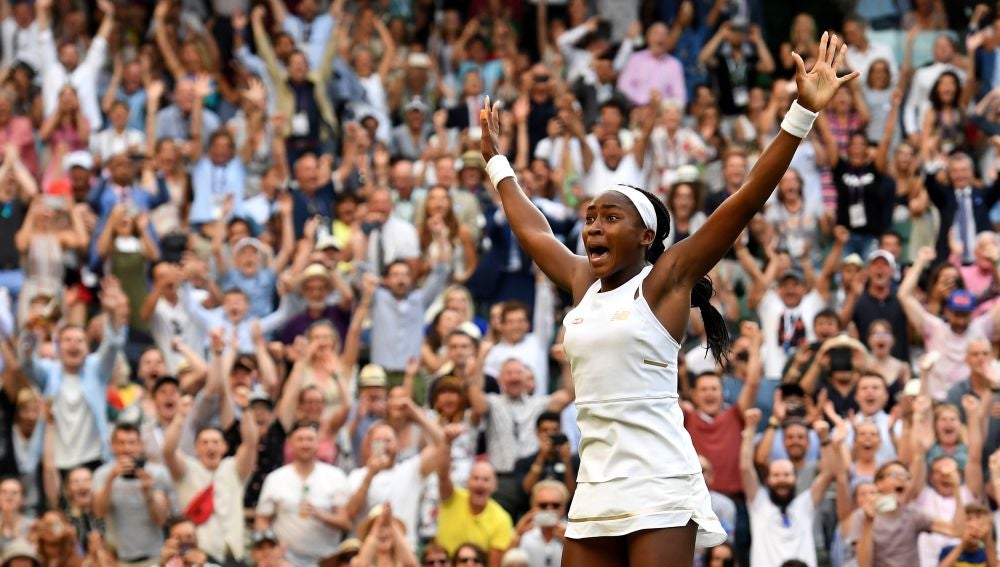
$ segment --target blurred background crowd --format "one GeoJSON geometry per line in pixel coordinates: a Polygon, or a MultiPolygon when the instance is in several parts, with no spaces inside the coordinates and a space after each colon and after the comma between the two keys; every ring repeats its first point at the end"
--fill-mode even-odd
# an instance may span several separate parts
{"type": "Polygon", "coordinates": [[[748,0],[0,0],[0,563],[4,567],[251,565],[294,566],[558,567],[579,465],[573,384],[561,345],[561,322],[570,300],[540,275],[518,244],[484,170],[478,116],[486,96],[502,102],[502,144],[524,189],[569,249],[581,251],[582,212],[595,193],[616,182],[656,191],[673,214],[668,245],[688,237],[743,181],[795,97],[793,51],[812,64],[821,31],[832,30],[849,42],[845,67],[862,75],[840,91],[800,148],[770,201],[714,271],[715,301],[736,336],[729,362],[720,367],[707,355],[702,324],[694,311],[678,367],[686,421],[729,543],[697,554],[702,566],[996,566],[1000,489],[1000,242],[994,227],[1000,227],[1000,9],[970,0],[882,0],[772,3],[748,0]]]}

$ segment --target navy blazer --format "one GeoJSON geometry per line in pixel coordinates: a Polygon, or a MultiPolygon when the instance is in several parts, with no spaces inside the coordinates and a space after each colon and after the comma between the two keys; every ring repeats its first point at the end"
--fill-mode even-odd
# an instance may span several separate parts
{"type": "MultiPolygon", "coordinates": [[[[925,186],[931,201],[939,211],[941,222],[935,248],[939,259],[950,257],[949,231],[954,223],[957,212],[958,204],[954,186],[950,183],[941,183],[931,173],[925,176],[925,186]]],[[[971,195],[976,234],[983,231],[993,230],[989,215],[990,210],[1000,199],[1000,175],[988,188],[973,186],[971,195]]]]}

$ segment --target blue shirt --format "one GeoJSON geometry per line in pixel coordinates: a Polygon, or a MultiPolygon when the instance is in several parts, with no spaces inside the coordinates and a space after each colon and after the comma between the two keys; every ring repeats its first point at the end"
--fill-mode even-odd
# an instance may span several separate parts
{"type": "Polygon", "coordinates": [[[248,295],[250,306],[250,316],[257,318],[262,318],[272,313],[273,309],[273,298],[276,281],[276,274],[270,268],[261,268],[254,274],[247,276],[238,270],[231,268],[226,272],[221,280],[221,289],[238,288],[248,295]]]}
{"type": "Polygon", "coordinates": [[[214,164],[208,157],[202,157],[191,170],[193,198],[188,220],[193,224],[212,222],[219,219],[223,201],[227,195],[233,195],[233,207],[231,215],[241,216],[243,203],[246,173],[244,166],[239,158],[234,158],[222,165],[214,164]]]}
{"type": "MultiPolygon", "coordinates": [[[[100,235],[114,206],[120,203],[125,203],[140,211],[147,212],[170,201],[170,193],[165,182],[161,177],[157,177],[156,194],[135,186],[124,187],[116,185],[109,179],[102,179],[92,188],[87,197],[87,203],[99,218],[93,234],[100,235]]],[[[97,247],[97,238],[91,240],[90,251],[91,266],[98,262],[97,247]]],[[[150,222],[149,229],[156,241],[155,232],[150,222]]]]}
{"type": "Polygon", "coordinates": [[[317,189],[311,197],[299,189],[295,189],[291,191],[293,199],[293,219],[296,238],[302,238],[304,230],[304,226],[308,219],[318,216],[332,220],[334,216],[333,211],[333,202],[336,197],[332,183],[328,182],[317,189]]]}
{"type": "Polygon", "coordinates": [[[283,30],[290,35],[293,40],[306,54],[310,69],[316,69],[322,61],[327,41],[333,32],[334,26],[334,21],[330,13],[322,13],[315,16],[310,23],[292,14],[288,14],[285,18],[282,25],[283,30]]]}
{"type": "MultiPolygon", "coordinates": [[[[127,128],[135,129],[141,132],[145,132],[145,127],[147,98],[145,90],[141,88],[133,93],[129,94],[125,92],[124,87],[120,87],[116,99],[126,103],[129,110],[129,115],[127,123],[127,128]]],[[[146,151],[152,151],[151,148],[146,151]]]]}
{"type": "MultiPolygon", "coordinates": [[[[169,139],[181,142],[190,140],[191,119],[189,115],[185,116],[175,104],[158,111],[156,118],[157,140],[169,139]]],[[[218,116],[210,110],[203,108],[201,140],[203,146],[207,146],[211,134],[221,127],[221,122],[218,116]]]]}
{"type": "Polygon", "coordinates": [[[287,294],[282,297],[277,310],[259,319],[249,314],[234,323],[226,317],[222,307],[218,307],[210,309],[206,308],[193,297],[190,283],[185,283],[181,288],[181,299],[187,312],[195,322],[204,332],[221,327],[227,337],[236,332],[240,352],[254,352],[255,350],[250,329],[251,322],[256,319],[260,321],[261,330],[265,337],[283,327],[290,317],[302,310],[301,300],[297,295],[287,294]]]}
{"type": "MultiPolygon", "coordinates": [[[[109,460],[111,456],[109,441],[109,428],[107,414],[107,400],[106,391],[116,363],[118,355],[125,345],[128,328],[124,324],[117,332],[106,321],[102,341],[97,351],[88,355],[79,371],[79,378],[84,398],[95,424],[96,431],[102,442],[102,451],[105,460],[109,460]]],[[[62,385],[64,371],[61,361],[41,358],[34,351],[28,362],[27,374],[31,377],[46,398],[54,398],[62,385]]]]}

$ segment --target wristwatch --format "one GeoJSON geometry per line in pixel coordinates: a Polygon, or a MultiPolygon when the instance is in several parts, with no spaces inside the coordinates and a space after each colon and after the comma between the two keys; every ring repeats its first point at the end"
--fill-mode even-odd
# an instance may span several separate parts
{"type": "Polygon", "coordinates": [[[781,422],[776,417],[772,415],[769,419],[768,422],[768,428],[776,428],[780,427],[781,422]]]}

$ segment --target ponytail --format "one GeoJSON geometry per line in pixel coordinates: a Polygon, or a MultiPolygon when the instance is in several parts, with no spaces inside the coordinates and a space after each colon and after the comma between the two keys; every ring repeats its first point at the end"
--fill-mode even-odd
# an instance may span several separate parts
{"type": "Polygon", "coordinates": [[[728,360],[731,344],[731,339],[728,327],[723,316],[711,303],[711,298],[714,293],[713,281],[707,276],[703,276],[693,287],[691,297],[691,305],[698,308],[702,317],[708,347],[716,363],[725,366],[728,360]]]}
{"type": "MultiPolygon", "coordinates": [[[[702,317],[709,350],[717,363],[724,366],[728,360],[731,344],[731,339],[728,327],[723,316],[711,303],[711,299],[714,294],[713,282],[708,276],[704,276],[693,286],[691,294],[691,306],[698,308],[702,317]]],[[[670,214],[664,202],[651,192],[636,187],[628,186],[643,193],[652,203],[656,213],[657,229],[655,236],[647,251],[646,258],[647,262],[655,264],[657,260],[665,251],[666,247],[664,242],[669,235],[671,224],[670,214]]]]}

